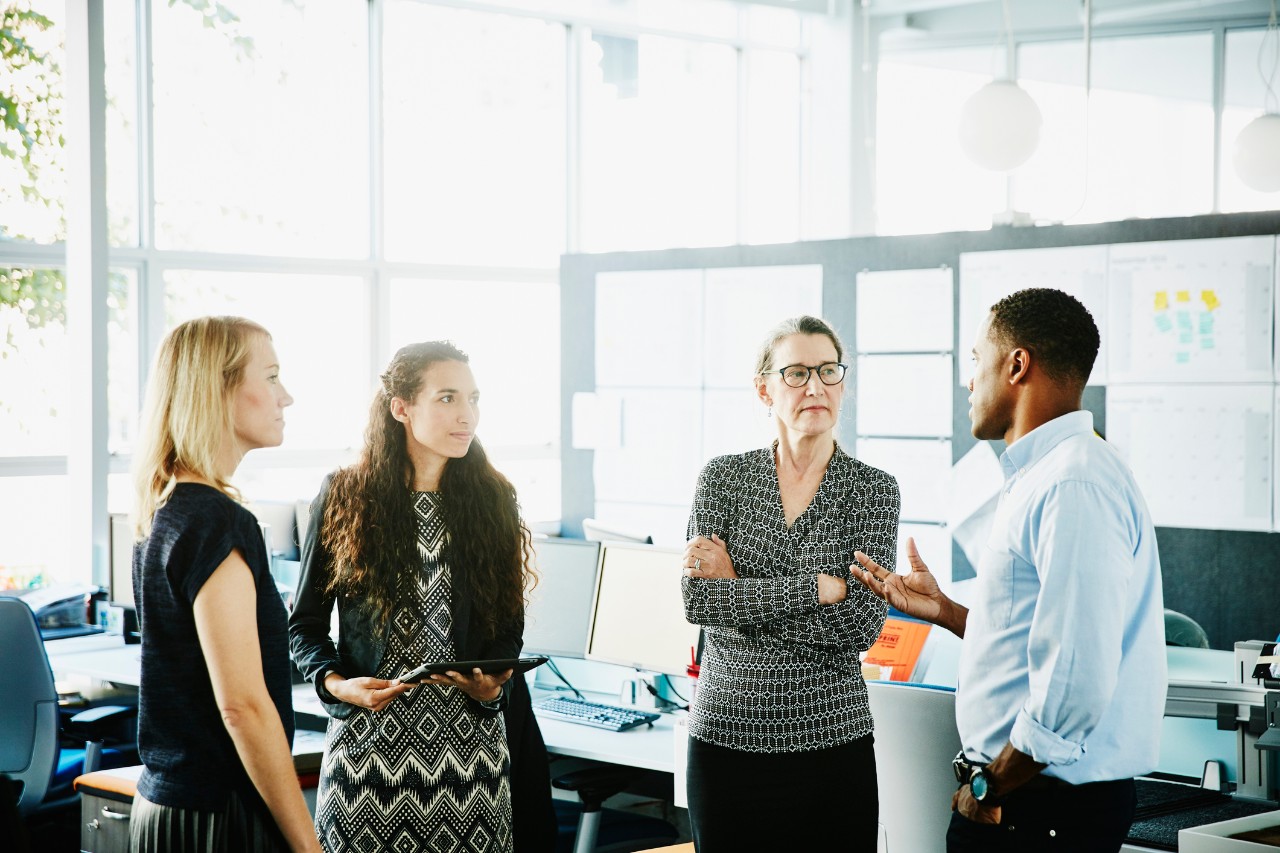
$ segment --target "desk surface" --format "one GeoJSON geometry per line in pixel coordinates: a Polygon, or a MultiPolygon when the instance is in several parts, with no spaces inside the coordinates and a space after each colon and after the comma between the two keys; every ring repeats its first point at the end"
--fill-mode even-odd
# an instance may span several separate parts
{"type": "MultiPolygon", "coordinates": [[[[559,754],[666,772],[674,772],[673,715],[664,713],[653,726],[645,726],[623,732],[614,732],[539,715],[539,725],[549,750],[559,754]]],[[[140,679],[140,645],[124,645],[121,636],[104,634],[49,641],[46,646],[51,668],[57,676],[84,676],[121,685],[138,686],[140,679]]],[[[311,684],[295,685],[293,693],[295,714],[325,718],[325,712],[311,684]]],[[[618,704],[615,696],[586,694],[587,699],[607,704],[618,704]]],[[[534,690],[534,703],[559,693],[552,691],[534,690]]]]}
{"type": "Polygon", "coordinates": [[[52,641],[46,644],[50,665],[56,677],[81,676],[120,685],[137,687],[140,682],[140,645],[125,645],[119,635],[100,635],[96,637],[83,637],[52,641]]]}
{"type": "MultiPolygon", "coordinates": [[[[561,720],[537,713],[536,705],[540,701],[563,693],[534,689],[533,700],[540,728],[549,751],[559,754],[672,773],[675,769],[674,740],[674,721],[685,713],[664,714],[651,726],[643,726],[621,732],[616,732],[561,720]]],[[[584,698],[590,701],[616,705],[620,704],[614,696],[584,693],[584,698]]]]}
{"type": "MultiPolygon", "coordinates": [[[[568,722],[538,714],[539,726],[548,750],[558,754],[666,772],[674,772],[674,716],[664,713],[653,726],[644,726],[622,732],[617,732],[568,722]]],[[[293,687],[294,714],[321,717],[326,715],[312,685],[304,684],[293,687]]],[[[609,704],[618,704],[615,698],[605,695],[583,694],[588,700],[609,704]]],[[[532,697],[535,704],[541,700],[559,694],[554,691],[535,690],[532,697]]]]}

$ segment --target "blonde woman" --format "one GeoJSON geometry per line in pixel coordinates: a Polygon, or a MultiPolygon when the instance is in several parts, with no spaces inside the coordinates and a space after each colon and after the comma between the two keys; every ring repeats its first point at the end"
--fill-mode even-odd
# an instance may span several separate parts
{"type": "Polygon", "coordinates": [[[286,613],[271,575],[261,530],[229,481],[247,451],[282,443],[284,409],[294,402],[280,382],[278,360],[266,329],[237,317],[203,317],[179,325],[161,343],[149,385],[135,467],[137,540],[132,567],[142,635],[138,749],[145,767],[138,784],[131,822],[132,851],[317,851],[321,850],[293,768],[290,745],[293,733],[286,613]]]}

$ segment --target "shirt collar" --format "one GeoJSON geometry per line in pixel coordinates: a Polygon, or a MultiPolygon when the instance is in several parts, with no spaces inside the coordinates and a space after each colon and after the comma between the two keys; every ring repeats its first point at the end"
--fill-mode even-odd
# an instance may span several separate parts
{"type": "Polygon", "coordinates": [[[1088,435],[1093,433],[1093,413],[1087,410],[1078,410],[1060,416],[1043,424],[1024,435],[1006,448],[999,459],[1007,481],[1025,471],[1063,440],[1078,435],[1088,435]]]}

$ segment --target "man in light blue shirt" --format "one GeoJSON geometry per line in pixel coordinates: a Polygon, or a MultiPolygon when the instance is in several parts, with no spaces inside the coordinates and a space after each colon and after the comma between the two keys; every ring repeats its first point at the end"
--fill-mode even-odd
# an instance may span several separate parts
{"type": "Polygon", "coordinates": [[[956,703],[957,725],[964,749],[954,765],[959,784],[947,839],[948,851],[1116,851],[1125,839],[1137,804],[1133,777],[1155,769],[1167,682],[1161,576],[1153,523],[1131,472],[1113,449],[1093,433],[1092,414],[1081,409],[1082,394],[1098,350],[1100,335],[1082,303],[1061,291],[1030,288],[1005,298],[992,307],[974,348],[975,374],[969,385],[973,434],[979,439],[1004,439],[1008,446],[1001,459],[1005,480],[995,519],[979,566],[971,611],[945,596],[909,541],[910,574],[894,575],[859,553],[858,579],[898,609],[938,624],[963,637],[956,703]]]}

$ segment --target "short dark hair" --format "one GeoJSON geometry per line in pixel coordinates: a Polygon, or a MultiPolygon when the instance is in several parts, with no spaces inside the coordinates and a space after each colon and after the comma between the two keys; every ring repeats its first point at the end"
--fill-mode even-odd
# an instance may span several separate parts
{"type": "Polygon", "coordinates": [[[1100,344],[1099,332],[1090,312],[1078,299],[1062,291],[1048,288],[1032,288],[1022,290],[1005,297],[992,306],[990,328],[993,339],[1005,344],[1030,350],[1047,376],[1059,383],[1085,385],[1097,356],[1100,344]]]}

